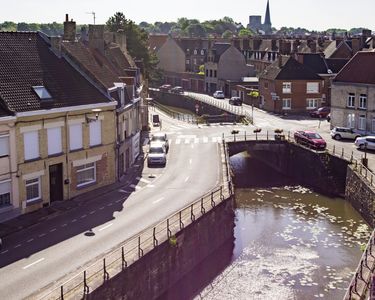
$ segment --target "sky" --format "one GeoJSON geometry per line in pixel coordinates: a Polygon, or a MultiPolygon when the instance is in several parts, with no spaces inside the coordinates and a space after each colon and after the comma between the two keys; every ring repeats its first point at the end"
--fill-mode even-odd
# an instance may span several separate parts
{"type": "MultiPolygon", "coordinates": [[[[117,11],[123,12],[127,18],[137,23],[144,21],[151,23],[158,21],[176,21],[180,17],[185,17],[202,21],[219,19],[225,16],[231,17],[235,22],[239,22],[246,26],[250,15],[261,15],[263,22],[267,0],[233,0],[229,1],[217,0],[161,0],[157,1],[145,0],[121,0],[64,0],[60,1],[46,0],[0,0],[0,23],[7,21],[34,23],[50,23],[55,21],[60,23],[64,21],[66,13],[79,24],[93,24],[93,15],[89,12],[96,12],[96,24],[103,24],[117,11]]],[[[283,0],[270,0],[270,9],[272,26],[278,28],[282,26],[293,27],[301,27],[311,30],[324,30],[330,28],[338,28],[349,29],[355,27],[364,27],[375,30],[375,21],[373,12],[375,7],[375,0],[283,0]]]]}

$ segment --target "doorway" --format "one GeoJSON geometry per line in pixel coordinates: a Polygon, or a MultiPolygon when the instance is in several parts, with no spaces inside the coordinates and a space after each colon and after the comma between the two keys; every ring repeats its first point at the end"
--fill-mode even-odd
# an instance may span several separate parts
{"type": "Polygon", "coordinates": [[[50,202],[61,201],[63,200],[63,176],[62,171],[63,173],[63,167],[62,163],[58,164],[57,164],[49,166],[50,194],[50,202]]]}

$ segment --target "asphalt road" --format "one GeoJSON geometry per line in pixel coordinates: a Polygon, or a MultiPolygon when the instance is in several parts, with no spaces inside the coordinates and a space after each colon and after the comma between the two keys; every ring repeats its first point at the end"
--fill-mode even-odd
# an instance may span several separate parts
{"type": "MultiPolygon", "coordinates": [[[[271,133],[276,128],[282,128],[286,132],[301,129],[317,130],[326,140],[329,147],[335,145],[337,150],[342,147],[349,153],[353,152],[358,159],[364,153],[355,149],[353,143],[332,140],[329,135],[329,122],[308,118],[295,118],[273,115],[254,108],[254,117],[255,125],[230,124],[206,126],[186,123],[170,118],[160,111],[150,112],[159,114],[162,120],[161,128],[156,127],[151,130],[167,132],[170,142],[166,168],[158,167],[148,168],[145,163],[140,175],[131,182],[127,182],[119,189],[93,199],[87,205],[74,208],[56,217],[7,237],[5,241],[5,247],[0,253],[0,299],[21,299],[52,283],[56,287],[64,279],[75,273],[75,271],[144,229],[162,220],[197,199],[220,182],[221,167],[218,144],[223,134],[228,137],[233,129],[252,134],[254,127],[261,127],[263,133],[269,129],[271,133]]],[[[370,165],[375,167],[375,153],[368,154],[370,165]]],[[[241,109],[251,114],[252,107],[244,105],[241,109]]],[[[210,101],[221,101],[227,105],[228,100],[217,100],[210,97],[210,101]]]]}

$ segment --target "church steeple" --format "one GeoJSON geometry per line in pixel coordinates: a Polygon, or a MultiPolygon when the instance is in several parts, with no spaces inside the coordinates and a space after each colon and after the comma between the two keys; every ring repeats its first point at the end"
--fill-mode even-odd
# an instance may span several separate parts
{"type": "Polygon", "coordinates": [[[263,23],[265,33],[267,34],[271,34],[272,32],[272,26],[270,14],[269,1],[270,0],[267,0],[267,4],[265,18],[264,25],[263,23]]]}

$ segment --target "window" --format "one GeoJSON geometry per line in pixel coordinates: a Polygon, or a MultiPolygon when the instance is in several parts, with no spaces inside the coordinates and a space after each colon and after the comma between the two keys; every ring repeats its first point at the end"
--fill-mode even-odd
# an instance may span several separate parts
{"type": "Polygon", "coordinates": [[[201,55],[204,55],[204,50],[201,50],[200,54],[201,52],[201,55]]]}
{"type": "Polygon", "coordinates": [[[306,93],[319,93],[319,83],[317,82],[307,82],[307,88],[306,93]]]}
{"type": "Polygon", "coordinates": [[[34,86],[31,88],[33,88],[35,92],[41,100],[50,99],[52,98],[50,94],[47,89],[43,86],[34,86]]]}
{"type": "Polygon", "coordinates": [[[318,99],[307,99],[307,109],[314,109],[318,107],[318,99]]]}
{"type": "Polygon", "coordinates": [[[11,182],[10,180],[6,180],[1,182],[0,183],[0,207],[10,205],[11,193],[11,182]]]}
{"type": "Polygon", "coordinates": [[[353,93],[349,93],[347,103],[347,107],[355,107],[355,94],[353,93]]]}
{"type": "Polygon", "coordinates": [[[214,76],[216,79],[217,75],[217,70],[214,70],[214,76]]]}
{"type": "Polygon", "coordinates": [[[282,85],[283,91],[283,93],[291,93],[291,82],[283,82],[283,87],[282,85]]]}
{"type": "Polygon", "coordinates": [[[37,177],[37,178],[26,180],[25,184],[26,186],[26,202],[34,201],[35,200],[40,199],[41,196],[40,177],[37,177]]]}
{"type": "Polygon", "coordinates": [[[289,98],[285,99],[282,99],[282,105],[283,103],[282,109],[287,110],[291,109],[291,99],[289,98]]]}
{"type": "Polygon", "coordinates": [[[194,53],[194,55],[197,55],[198,52],[195,48],[194,53]]]}
{"type": "Polygon", "coordinates": [[[101,121],[99,120],[95,120],[97,121],[92,121],[89,123],[90,131],[90,146],[100,145],[101,143],[101,121]]]}
{"type": "Polygon", "coordinates": [[[208,70],[206,68],[206,77],[208,77],[208,70]]]}
{"type": "Polygon", "coordinates": [[[34,131],[24,132],[24,152],[25,160],[27,160],[39,158],[39,134],[37,130],[34,131]]]}
{"type": "Polygon", "coordinates": [[[358,128],[360,130],[366,130],[366,119],[364,115],[360,115],[359,117],[359,121],[358,128]]]}
{"type": "Polygon", "coordinates": [[[213,75],[213,70],[211,68],[210,73],[210,77],[214,76],[213,75]]]}
{"type": "Polygon", "coordinates": [[[366,109],[367,105],[367,95],[365,94],[360,94],[359,101],[359,108],[362,109],[366,109]]]}
{"type": "Polygon", "coordinates": [[[374,134],[375,132],[375,118],[373,118],[372,121],[372,126],[371,130],[374,134]]]}
{"type": "Polygon", "coordinates": [[[353,114],[348,114],[347,119],[347,127],[351,128],[355,128],[355,115],[353,114]]]}
{"type": "Polygon", "coordinates": [[[69,127],[69,138],[70,150],[76,150],[81,149],[83,148],[82,131],[82,123],[78,123],[80,124],[71,124],[69,127]]]}
{"type": "Polygon", "coordinates": [[[266,80],[264,83],[264,88],[267,89],[268,89],[268,82],[266,80]]]}
{"type": "Polygon", "coordinates": [[[187,66],[188,65],[190,64],[190,60],[188,58],[186,61],[187,66]]]}
{"type": "Polygon", "coordinates": [[[83,186],[88,184],[96,182],[96,163],[94,162],[92,163],[90,163],[82,165],[77,167],[77,187],[83,186]]]}
{"type": "Polygon", "coordinates": [[[9,155],[9,135],[7,134],[2,134],[4,135],[0,135],[0,157],[9,155]]]}
{"type": "Polygon", "coordinates": [[[53,128],[49,128],[47,129],[48,149],[48,155],[59,154],[57,153],[62,153],[62,142],[61,131],[61,127],[55,127],[53,128]]]}

